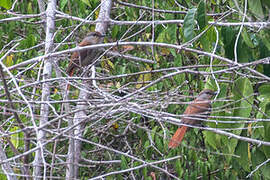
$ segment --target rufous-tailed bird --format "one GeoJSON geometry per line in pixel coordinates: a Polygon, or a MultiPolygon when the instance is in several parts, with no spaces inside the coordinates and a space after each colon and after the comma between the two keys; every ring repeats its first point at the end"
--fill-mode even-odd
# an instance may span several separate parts
{"type": "MultiPolygon", "coordinates": [[[[190,104],[188,106],[184,112],[183,114],[184,116],[181,121],[182,124],[192,125],[192,126],[201,124],[201,121],[199,120],[193,119],[196,118],[198,119],[198,115],[205,115],[204,117],[206,120],[207,116],[208,114],[209,116],[211,109],[211,98],[217,93],[213,91],[208,89],[206,89],[199,93],[199,94],[195,100],[190,104]]],[[[183,126],[179,127],[171,139],[168,146],[170,147],[168,148],[176,148],[182,141],[184,136],[188,129],[188,126],[182,125],[183,126]]]]}
{"type": "MultiPolygon", "coordinates": [[[[95,61],[99,54],[97,49],[90,49],[88,50],[82,50],[74,52],[71,57],[70,62],[66,70],[66,71],[69,76],[73,76],[74,73],[77,68],[89,65],[95,61]]],[[[103,42],[103,37],[105,36],[100,33],[95,31],[87,34],[87,35],[78,46],[81,47],[91,45],[99,44],[103,42]]]]}

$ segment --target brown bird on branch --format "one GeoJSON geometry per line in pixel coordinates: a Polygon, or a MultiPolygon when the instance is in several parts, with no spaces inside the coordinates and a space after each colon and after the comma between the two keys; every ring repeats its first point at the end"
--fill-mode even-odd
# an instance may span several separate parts
{"type": "MultiPolygon", "coordinates": [[[[213,91],[208,89],[204,89],[193,102],[189,105],[188,106],[185,111],[184,114],[185,117],[182,118],[181,123],[189,125],[197,125],[201,124],[201,121],[199,120],[193,119],[197,117],[198,119],[198,115],[209,115],[211,110],[211,98],[217,93],[213,91]]],[[[182,125],[183,126],[179,127],[171,139],[168,146],[170,147],[168,148],[176,148],[181,142],[185,134],[188,129],[188,126],[182,125]]],[[[208,117],[204,117],[205,120],[208,117]]]]}
{"type": "MultiPolygon", "coordinates": [[[[99,54],[97,50],[95,49],[90,49],[88,50],[84,50],[78,51],[73,53],[71,57],[70,62],[66,70],[66,71],[69,76],[73,76],[74,73],[77,68],[89,65],[94,62],[95,59],[97,58],[99,54]]],[[[81,47],[85,46],[98,44],[102,43],[104,35],[101,34],[101,33],[94,31],[96,32],[91,32],[87,34],[87,35],[78,46],[81,47]]]]}

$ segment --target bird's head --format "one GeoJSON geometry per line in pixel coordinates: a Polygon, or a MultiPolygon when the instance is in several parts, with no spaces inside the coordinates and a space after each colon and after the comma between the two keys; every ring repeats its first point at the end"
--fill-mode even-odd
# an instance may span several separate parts
{"type": "Polygon", "coordinates": [[[200,100],[210,100],[213,96],[217,94],[218,93],[214,91],[209,89],[207,89],[203,90],[198,96],[197,99],[200,100]]]}
{"type": "Polygon", "coordinates": [[[103,35],[100,33],[96,31],[88,33],[84,40],[86,40],[86,41],[91,43],[89,44],[98,44],[102,42],[104,37],[106,36],[104,35],[103,35]]]}

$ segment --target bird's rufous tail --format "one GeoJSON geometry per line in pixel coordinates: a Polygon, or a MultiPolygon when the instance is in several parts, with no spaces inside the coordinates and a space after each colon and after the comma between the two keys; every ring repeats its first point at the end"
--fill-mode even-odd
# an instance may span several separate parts
{"type": "Polygon", "coordinates": [[[170,147],[168,148],[176,148],[181,142],[188,128],[187,126],[181,126],[181,127],[177,129],[177,130],[171,139],[168,146],[170,147]]]}

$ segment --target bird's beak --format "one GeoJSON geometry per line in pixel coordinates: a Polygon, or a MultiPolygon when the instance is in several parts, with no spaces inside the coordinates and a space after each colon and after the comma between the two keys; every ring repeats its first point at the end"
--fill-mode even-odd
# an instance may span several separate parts
{"type": "Polygon", "coordinates": [[[105,37],[106,35],[105,34],[101,34],[100,37],[105,37]]]}

